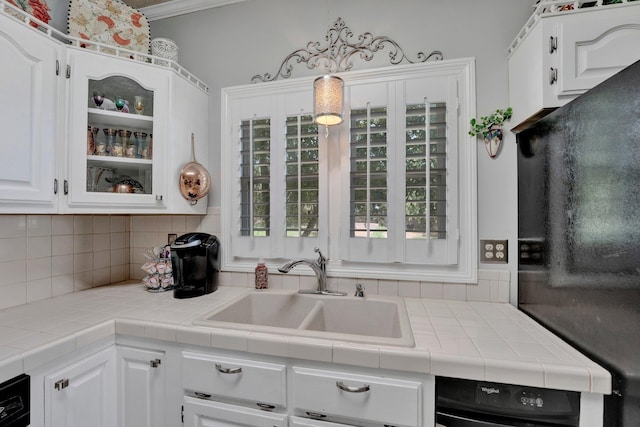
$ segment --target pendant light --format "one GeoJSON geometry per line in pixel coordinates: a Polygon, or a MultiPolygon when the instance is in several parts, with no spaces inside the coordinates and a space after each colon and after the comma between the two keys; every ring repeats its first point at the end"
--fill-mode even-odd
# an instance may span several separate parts
{"type": "Polygon", "coordinates": [[[314,119],[317,124],[327,126],[337,125],[343,122],[343,93],[344,81],[338,77],[329,75],[325,75],[314,80],[314,119]]]}

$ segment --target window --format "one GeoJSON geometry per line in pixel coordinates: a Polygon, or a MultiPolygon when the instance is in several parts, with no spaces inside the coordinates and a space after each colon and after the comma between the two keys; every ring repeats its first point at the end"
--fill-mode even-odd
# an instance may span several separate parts
{"type": "Polygon", "coordinates": [[[406,107],[405,139],[406,149],[405,190],[406,197],[405,210],[405,238],[410,239],[446,239],[447,234],[446,227],[447,214],[446,209],[446,177],[447,173],[446,158],[447,151],[446,122],[446,103],[434,103],[432,104],[411,104],[406,107]]]}
{"type": "Polygon", "coordinates": [[[223,176],[226,180],[223,197],[223,269],[247,272],[254,267],[256,258],[263,257],[276,263],[295,257],[313,258],[313,246],[319,246],[330,260],[328,273],[337,276],[472,282],[476,280],[476,146],[467,135],[465,125],[473,114],[473,61],[457,60],[341,74],[345,82],[345,121],[340,125],[329,128],[328,135],[312,121],[312,80],[308,78],[223,89],[223,125],[228,131],[222,141],[223,176]]]}
{"type": "Polygon", "coordinates": [[[241,151],[241,228],[240,232],[241,236],[269,236],[270,232],[270,127],[270,119],[252,120],[242,120],[240,137],[241,151]]]}
{"type": "Polygon", "coordinates": [[[318,127],[315,123],[311,114],[286,117],[286,237],[306,237],[318,235],[319,207],[319,170],[318,127]]]}
{"type": "Polygon", "coordinates": [[[385,106],[372,108],[351,110],[350,145],[351,160],[350,165],[350,184],[351,188],[350,205],[350,237],[386,238],[388,230],[387,219],[387,111],[385,106]]]}

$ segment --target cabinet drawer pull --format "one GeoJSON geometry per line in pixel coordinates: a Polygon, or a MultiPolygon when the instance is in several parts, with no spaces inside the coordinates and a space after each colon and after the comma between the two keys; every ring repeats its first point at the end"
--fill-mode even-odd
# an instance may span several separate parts
{"type": "Polygon", "coordinates": [[[312,412],[307,411],[306,414],[311,417],[316,418],[325,418],[328,417],[324,414],[312,412]]]}
{"type": "Polygon", "coordinates": [[[362,386],[358,387],[348,386],[343,383],[344,382],[338,381],[337,380],[336,385],[340,390],[346,391],[344,392],[357,393],[367,392],[370,390],[370,386],[366,384],[362,386]]]}
{"type": "Polygon", "coordinates": [[[259,408],[264,409],[270,410],[275,409],[275,406],[273,405],[257,402],[256,404],[259,408]]]}
{"type": "Polygon", "coordinates": [[[156,368],[161,364],[161,360],[159,359],[153,359],[155,360],[150,360],[150,365],[152,368],[156,368]]]}
{"type": "Polygon", "coordinates": [[[223,368],[221,364],[215,363],[215,367],[217,371],[223,374],[237,374],[242,372],[242,368],[223,368]]]}
{"type": "Polygon", "coordinates": [[[64,388],[68,387],[69,383],[69,380],[67,379],[63,379],[54,383],[54,388],[59,391],[64,389],[64,388]]]}
{"type": "Polygon", "coordinates": [[[199,398],[203,398],[206,399],[211,398],[211,395],[209,394],[198,392],[194,392],[194,395],[199,398]]]}

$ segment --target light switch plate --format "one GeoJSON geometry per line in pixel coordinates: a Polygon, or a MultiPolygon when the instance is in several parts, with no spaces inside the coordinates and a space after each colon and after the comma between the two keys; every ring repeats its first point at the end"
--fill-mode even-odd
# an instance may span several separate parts
{"type": "Polygon", "coordinates": [[[508,240],[496,240],[480,239],[480,263],[508,263],[508,240]]]}

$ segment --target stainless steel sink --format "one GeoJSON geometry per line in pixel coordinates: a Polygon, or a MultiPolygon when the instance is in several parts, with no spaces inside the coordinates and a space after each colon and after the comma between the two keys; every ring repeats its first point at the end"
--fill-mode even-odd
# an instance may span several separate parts
{"type": "Polygon", "coordinates": [[[372,344],[411,347],[414,343],[406,308],[403,299],[395,297],[377,296],[358,297],[313,295],[302,294],[292,291],[269,290],[244,294],[193,322],[196,325],[220,328],[261,332],[372,344]]]}

